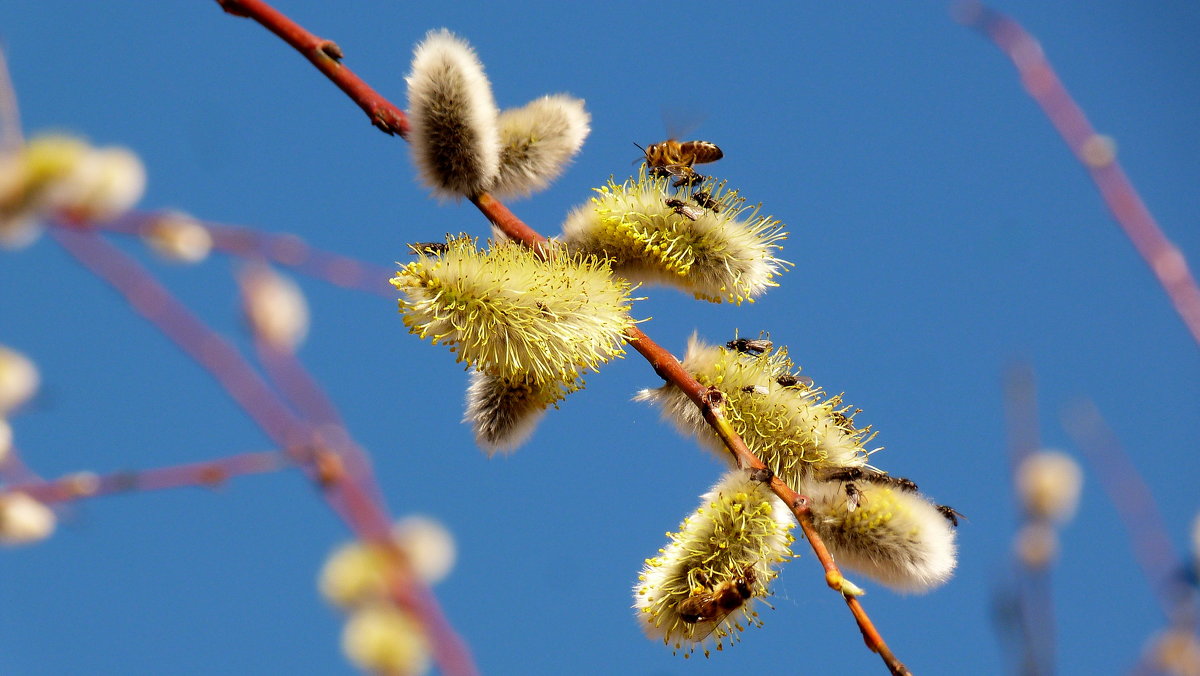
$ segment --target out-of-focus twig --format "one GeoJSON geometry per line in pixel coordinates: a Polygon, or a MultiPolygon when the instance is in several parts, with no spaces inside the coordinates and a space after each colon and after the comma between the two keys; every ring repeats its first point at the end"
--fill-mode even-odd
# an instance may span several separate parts
{"type": "MultiPolygon", "coordinates": [[[[391,299],[396,297],[395,289],[387,280],[395,273],[392,268],[373,264],[313,247],[296,235],[267,233],[244,227],[203,221],[198,223],[211,235],[213,249],[244,258],[265,260],[347,289],[366,292],[391,299]]],[[[142,237],[148,236],[164,214],[151,212],[132,212],[116,220],[90,225],[98,230],[142,237]]],[[[52,226],[62,224],[51,222],[52,226]]]]}
{"type": "MultiPolygon", "coordinates": [[[[1012,564],[1016,597],[1012,606],[1015,611],[1018,637],[1021,644],[1020,659],[1020,672],[1026,676],[1035,676],[1054,673],[1055,655],[1055,626],[1050,574],[1047,565],[1031,566],[1020,557],[1014,557],[1012,564]]],[[[1011,474],[1015,485],[1018,471],[1023,461],[1041,448],[1042,443],[1039,429],[1036,384],[1033,368],[1026,362],[1011,364],[1004,374],[1004,402],[1011,474]]],[[[1021,514],[1025,510],[1019,500],[1014,513],[1021,514]]]]}
{"type": "Polygon", "coordinates": [[[986,36],[1012,61],[1026,90],[1042,109],[1068,146],[1089,173],[1114,217],[1158,279],[1195,341],[1200,344],[1200,290],[1181,251],[1167,239],[1116,159],[1115,147],[1111,139],[1096,132],[1084,113],[1072,98],[1046,58],[1038,41],[1011,18],[978,2],[965,2],[957,4],[955,14],[964,23],[986,36]]]}
{"type": "Polygon", "coordinates": [[[1166,524],[1150,489],[1093,402],[1084,400],[1069,405],[1062,413],[1064,427],[1088,458],[1124,525],[1132,543],[1133,553],[1167,617],[1176,623],[1184,616],[1194,625],[1196,613],[1190,589],[1180,577],[1183,559],[1172,544],[1166,524]]]}
{"type": "Polygon", "coordinates": [[[121,493],[168,489],[190,486],[212,488],[223,484],[234,476],[272,472],[293,463],[286,453],[279,451],[263,451],[228,456],[208,461],[153,469],[121,471],[105,475],[98,475],[87,472],[74,473],[54,480],[17,483],[5,486],[4,492],[22,492],[43,503],[58,503],[92,498],[121,493]]]}
{"type": "MultiPolygon", "coordinates": [[[[365,477],[356,477],[339,470],[329,460],[345,453],[332,452],[330,440],[322,438],[322,430],[297,417],[229,343],[212,331],[148,273],[138,263],[82,225],[53,228],[54,238],[84,265],[122,294],[129,304],[215,377],[231,396],[287,455],[298,460],[321,489],[328,503],[361,539],[380,545],[391,554],[390,587],[392,599],[418,616],[433,640],[434,653],[444,673],[466,676],[477,674],[464,642],[453,630],[428,588],[406,573],[405,558],[390,536],[390,518],[365,477]]],[[[333,450],[349,440],[333,439],[333,450]]]]}

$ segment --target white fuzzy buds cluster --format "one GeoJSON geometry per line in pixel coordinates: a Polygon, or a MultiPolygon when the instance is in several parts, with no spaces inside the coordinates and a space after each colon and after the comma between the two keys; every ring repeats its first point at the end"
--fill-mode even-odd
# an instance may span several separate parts
{"type": "MultiPolygon", "coordinates": [[[[386,595],[389,565],[388,553],[381,548],[355,540],[337,549],[326,562],[321,572],[319,587],[326,599],[340,607],[349,609],[381,602],[386,595]]],[[[440,523],[427,518],[413,516],[400,521],[392,528],[393,542],[404,554],[411,570],[423,583],[431,585],[443,580],[454,566],[456,548],[453,536],[440,523]]]]}
{"type": "Polygon", "coordinates": [[[711,641],[720,650],[749,624],[760,624],[753,606],[755,598],[769,596],[768,585],[778,574],[774,568],[792,558],[790,530],[795,524],[790,512],[765,484],[751,479],[748,472],[733,469],[710,491],[703,496],[701,506],[681,524],[677,533],[669,533],[671,541],[657,556],[647,560],[634,591],[635,607],[646,634],[688,654],[697,646],[711,641]]]}
{"type": "Polygon", "coordinates": [[[19,352],[0,345],[0,417],[5,417],[12,411],[29,401],[37,391],[40,379],[37,368],[32,361],[19,352]]]}
{"type": "Polygon", "coordinates": [[[426,673],[431,665],[431,645],[421,625],[410,613],[393,606],[380,605],[363,608],[348,619],[342,634],[342,649],[347,658],[358,668],[369,673],[385,676],[411,676],[426,673]]]}
{"type": "Polygon", "coordinates": [[[1033,453],[1023,459],[1016,471],[1017,491],[1028,515],[1033,519],[1065,522],[1072,517],[1077,506],[1082,486],[1082,470],[1075,460],[1062,452],[1046,450],[1033,453]]]}
{"type": "Polygon", "coordinates": [[[1070,520],[1076,510],[1082,487],[1083,475],[1079,463],[1061,451],[1041,450],[1023,457],[1015,472],[1016,490],[1024,509],[1027,520],[1016,535],[1014,546],[1017,559],[1029,568],[1043,568],[1050,565],[1057,556],[1059,547],[1058,526],[1070,520]]]}
{"type": "Polygon", "coordinates": [[[898,591],[911,592],[927,591],[948,581],[956,566],[955,531],[951,521],[940,509],[919,493],[895,484],[873,482],[869,480],[852,482],[811,480],[804,483],[801,492],[809,497],[816,530],[840,566],[860,572],[898,591]]]}
{"type": "Polygon", "coordinates": [[[185,213],[174,211],[159,213],[144,229],[142,234],[143,238],[160,256],[169,261],[184,263],[196,263],[206,259],[213,246],[213,237],[209,230],[196,219],[185,213]]]}
{"type": "MultiPolygon", "coordinates": [[[[828,397],[808,380],[797,375],[785,349],[745,352],[729,347],[709,345],[692,335],[682,365],[701,385],[717,387],[725,397],[726,414],[735,430],[753,453],[791,487],[798,487],[802,478],[814,471],[829,468],[861,467],[867,464],[868,453],[864,446],[873,436],[869,429],[855,426],[840,396],[828,397]]],[[[655,403],[661,407],[663,415],[683,433],[695,436],[723,459],[733,463],[722,442],[687,395],[670,383],[658,388],[641,390],[634,400],[655,403]]]]}
{"type": "Polygon", "coordinates": [[[78,139],[57,135],[46,135],[33,138],[15,151],[0,155],[0,246],[16,248],[27,244],[37,237],[39,220],[54,215],[81,222],[111,220],[133,206],[144,192],[146,177],[142,162],[129,150],[117,147],[95,148],[78,139]]]}
{"type": "Polygon", "coordinates": [[[53,533],[56,523],[55,513],[47,506],[24,493],[15,493],[0,494],[0,544],[9,545],[22,545],[40,541],[48,537],[53,533]]]}
{"type": "MultiPolygon", "coordinates": [[[[863,446],[874,436],[869,428],[859,428],[853,421],[854,412],[837,396],[829,397],[808,379],[798,374],[784,347],[776,348],[767,340],[736,339],[725,346],[709,346],[693,335],[682,365],[701,385],[717,388],[723,395],[725,416],[750,450],[792,489],[809,497],[815,528],[838,563],[902,592],[927,591],[949,579],[956,565],[955,530],[957,512],[926,499],[909,480],[893,477],[867,465],[869,451],[863,446]]],[[[691,400],[673,384],[639,392],[635,399],[660,404],[664,416],[686,434],[692,434],[732,463],[732,458],[691,400]]]]}
{"type": "Polygon", "coordinates": [[[301,290],[296,284],[264,264],[247,265],[239,275],[243,304],[243,312],[250,329],[256,337],[276,349],[293,352],[306,335],[309,325],[309,313],[307,303],[301,290]]]}
{"type": "Polygon", "coordinates": [[[725,182],[707,178],[697,186],[672,187],[672,178],[648,173],[644,166],[637,177],[618,184],[610,180],[588,203],[571,211],[564,224],[561,239],[570,250],[608,257],[616,273],[638,282],[675,286],[703,300],[736,303],[750,301],[777,284],[773,281],[789,263],[776,257],[786,236],[779,221],[759,214],[758,206],[747,206],[736,190],[727,190],[725,182]]]}
{"type": "MultiPolygon", "coordinates": [[[[319,587],[325,598],[350,613],[342,637],[343,650],[349,660],[363,670],[378,674],[419,674],[428,671],[432,649],[422,624],[408,612],[392,603],[389,598],[389,583],[394,566],[392,555],[382,547],[357,541],[342,546],[332,554],[321,571],[319,587]]],[[[455,546],[452,535],[439,523],[427,518],[413,516],[398,522],[393,529],[393,542],[403,555],[409,570],[425,584],[433,584],[445,578],[454,564],[455,546]]]]}
{"type": "Polygon", "coordinates": [[[564,95],[546,96],[517,109],[499,112],[489,82],[473,49],[464,41],[444,29],[430,32],[415,50],[411,73],[407,76],[410,130],[408,137],[421,179],[441,198],[473,197],[489,190],[501,197],[525,196],[542,189],[558,176],[578,151],[590,130],[590,118],[581,100],[564,95]]]}
{"type": "Polygon", "coordinates": [[[469,237],[449,238],[445,246],[422,248],[417,260],[403,267],[391,281],[403,294],[398,306],[410,331],[435,343],[447,343],[461,360],[482,373],[473,380],[468,396],[467,419],[472,422],[480,444],[490,450],[508,449],[523,441],[542,410],[582,386],[582,374],[624,353],[625,331],[632,326],[630,284],[612,276],[607,264],[594,258],[552,251],[544,258],[516,242],[496,242],[482,252],[469,237]]]}

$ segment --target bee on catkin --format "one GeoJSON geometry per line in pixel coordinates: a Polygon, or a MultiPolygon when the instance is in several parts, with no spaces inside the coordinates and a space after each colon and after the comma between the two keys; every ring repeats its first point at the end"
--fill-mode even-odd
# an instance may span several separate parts
{"type": "Polygon", "coordinates": [[[448,345],[460,361],[491,374],[516,381],[526,380],[536,383],[562,383],[567,393],[581,387],[582,373],[623,354],[624,332],[635,323],[629,314],[632,302],[630,283],[612,276],[606,263],[593,257],[551,251],[546,258],[515,242],[496,242],[486,250],[479,250],[472,239],[450,238],[445,252],[421,251],[416,260],[405,265],[390,282],[402,293],[398,306],[411,333],[448,345]]]}
{"type": "MultiPolygon", "coordinates": [[[[869,455],[864,446],[873,436],[868,428],[859,428],[845,412],[840,396],[827,397],[820,388],[804,384],[792,374],[793,365],[784,348],[771,350],[769,341],[753,341],[761,350],[741,350],[736,342],[733,348],[709,345],[692,335],[682,366],[703,385],[717,387],[725,397],[725,411],[730,423],[752,452],[793,489],[797,489],[802,478],[816,470],[865,466],[869,455]]],[[[655,403],[661,407],[663,417],[671,421],[681,432],[695,436],[721,457],[732,462],[723,444],[691,400],[672,383],[658,388],[641,390],[634,399],[655,403]]]]}
{"type": "Polygon", "coordinates": [[[598,189],[590,202],[573,210],[565,220],[561,241],[571,250],[609,258],[614,272],[636,282],[672,285],[708,302],[749,302],[777,284],[774,280],[790,263],[777,257],[786,234],[778,220],[758,214],[758,207],[747,207],[735,190],[726,190],[724,182],[705,181],[705,191],[716,208],[700,209],[684,204],[690,194],[671,190],[668,179],[649,175],[644,168],[637,177],[619,184],[612,181],[598,189]]]}
{"type": "Polygon", "coordinates": [[[846,491],[850,483],[812,479],[803,483],[799,491],[809,497],[814,526],[835,560],[844,568],[858,572],[898,591],[922,593],[942,584],[950,578],[956,566],[955,529],[936,505],[920,494],[895,485],[866,481],[855,482],[853,491],[846,491]]]}
{"type": "Polygon", "coordinates": [[[774,496],[767,485],[741,470],[730,471],[703,497],[701,506],[683,521],[677,533],[670,533],[671,541],[656,557],[648,558],[633,592],[642,627],[651,638],[660,638],[674,649],[689,653],[697,646],[713,643],[719,650],[749,624],[760,624],[752,601],[768,595],[767,584],[777,576],[776,566],[792,557],[790,529],[796,524],[789,510],[774,496]]]}

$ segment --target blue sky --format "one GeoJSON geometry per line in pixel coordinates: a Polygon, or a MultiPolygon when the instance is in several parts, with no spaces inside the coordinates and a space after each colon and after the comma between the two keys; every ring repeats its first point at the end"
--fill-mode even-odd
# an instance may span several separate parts
{"type": "MultiPolygon", "coordinates": [[[[718,143],[727,155],[713,170],[789,226],[784,256],[798,265],[762,301],[742,307],[704,304],[669,289],[650,289],[636,310],[648,334],[679,353],[692,330],[714,341],[767,329],[822,386],[844,395],[879,432],[876,462],[964,513],[959,574],[928,596],[902,597],[867,581],[866,607],[897,655],[920,674],[1003,673],[1009,668],[989,618],[1015,524],[1005,449],[1000,373],[1015,358],[1036,367],[1045,442],[1077,454],[1058,422],[1060,409],[1079,396],[1093,397],[1153,489],[1180,547],[1197,510],[1200,351],[1070,155],[994,46],[950,20],[944,4],[874,2],[739,6],[727,3],[526,3],[515,9],[495,3],[280,3],[302,25],[341,44],[347,64],[400,106],[411,48],[430,28],[449,27],[477,47],[502,108],[559,90],[587,99],[594,131],[573,167],[545,193],[509,206],[544,235],[611,175],[624,177],[642,145],[665,138],[664,109],[703,119],[692,135],[718,143]]],[[[721,465],[629,397],[659,380],[636,356],[609,366],[546,418],[531,442],[510,458],[487,460],[460,421],[466,375],[446,351],[406,334],[392,302],[301,278],[315,322],[301,354],[342,408],[354,436],[370,451],[394,514],[425,513],[446,522],[459,540],[460,564],[435,592],[486,673],[683,674],[775,667],[806,673],[881,673],[838,597],[827,590],[811,554],[786,566],[762,628],[714,659],[683,661],[641,635],[628,606],[636,572],[719,474],[721,465]]],[[[405,256],[403,244],[461,230],[484,234],[487,226],[470,205],[437,205],[416,182],[405,144],[382,135],[304,60],[258,26],[223,14],[214,3],[70,3],[50,1],[0,5],[0,28],[27,130],[64,129],[139,151],[149,171],[145,208],[181,208],[210,220],[298,234],[318,247],[385,265],[405,256]]],[[[0,670],[7,674],[352,673],[337,649],[341,618],[317,596],[314,580],[325,555],[348,534],[297,473],[238,479],[217,492],[194,489],[101,499],[69,510],[51,541],[0,555],[0,670]]],[[[46,384],[36,406],[12,422],[25,458],[42,475],[160,466],[269,447],[269,442],[206,375],[46,239],[25,251],[0,254],[0,341],[36,359],[46,384]]],[[[1013,2],[996,3],[1038,36],[1060,76],[1100,131],[1116,137],[1120,160],[1169,236],[1194,263],[1200,260],[1200,124],[1200,9],[1188,2],[1013,2]]],[[[1144,639],[1164,623],[1110,503],[1089,468],[1079,515],[1066,529],[1055,579],[1060,663],[1066,673],[1108,673],[1134,663],[1144,639]]],[[[183,268],[159,264],[135,243],[121,241],[216,328],[243,339],[229,259],[183,268]]]]}

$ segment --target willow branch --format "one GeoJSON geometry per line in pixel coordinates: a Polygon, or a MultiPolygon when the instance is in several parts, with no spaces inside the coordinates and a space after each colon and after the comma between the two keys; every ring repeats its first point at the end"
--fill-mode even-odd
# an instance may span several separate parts
{"type": "MultiPolygon", "coordinates": [[[[1039,674],[1053,674],[1055,661],[1056,638],[1053,601],[1049,563],[1035,566],[1018,556],[1013,561],[1018,629],[1022,649],[1020,673],[1039,674]]],[[[1019,495],[1016,483],[1019,469],[1025,459],[1042,448],[1038,418],[1037,395],[1034,370],[1030,364],[1021,362],[1010,365],[1003,377],[1004,403],[1010,470],[1014,484],[1014,496],[1019,495]]],[[[1031,520],[1017,497],[1016,513],[1023,514],[1022,524],[1029,524],[1031,520]]]]}
{"type": "Polygon", "coordinates": [[[229,456],[210,461],[143,470],[126,470],[99,476],[89,472],[78,472],[49,481],[36,481],[5,486],[4,493],[22,492],[42,503],[61,503],[122,493],[169,489],[192,486],[196,487],[215,488],[236,476],[274,472],[293,463],[288,455],[280,451],[264,451],[229,456]]]}
{"type": "Polygon", "coordinates": [[[407,118],[403,112],[380,95],[341,63],[344,54],[336,43],[317,37],[266,3],[259,0],[218,0],[218,4],[229,14],[253,19],[279,37],[303,55],[366,113],[372,124],[385,133],[406,136],[409,128],[407,118]]]}
{"type": "Polygon", "coordinates": [[[1079,401],[1064,410],[1062,416],[1064,427],[1095,468],[1104,490],[1114,505],[1132,543],[1133,552],[1145,576],[1155,593],[1165,616],[1174,621],[1185,619],[1196,622],[1196,609],[1191,599],[1191,591],[1180,575],[1183,560],[1172,543],[1168,528],[1151,490],[1112,430],[1108,426],[1092,401],[1079,401]]]}
{"type": "MultiPolygon", "coordinates": [[[[720,408],[719,392],[714,395],[696,381],[670,353],[653,341],[636,326],[625,332],[631,345],[650,362],[658,374],[685,392],[701,409],[705,418],[720,436],[741,467],[748,469],[766,469],[766,465],[753,454],[732,428],[720,408]]],[[[842,595],[855,618],[868,649],[879,654],[892,674],[910,674],[908,670],[892,653],[855,596],[845,592],[844,580],[832,557],[814,529],[808,500],[794,491],[776,476],[770,482],[772,490],[791,508],[812,548],[825,570],[827,584],[842,595]]],[[[227,11],[254,19],[284,39],[312,61],[311,50],[318,39],[260,0],[217,0],[227,11]],[[289,39],[291,35],[308,36],[300,41],[289,39]]],[[[471,198],[472,203],[496,226],[509,237],[539,251],[547,239],[526,224],[490,194],[484,193],[471,198]]],[[[334,81],[365,110],[368,102],[378,104],[378,99],[355,99],[354,88],[342,87],[339,79],[334,81]]],[[[338,71],[339,78],[362,82],[345,68],[338,71]]],[[[322,65],[314,61],[321,71],[330,74],[322,65]]],[[[375,93],[363,83],[362,88],[375,93]]]]}
{"type": "Polygon", "coordinates": [[[1200,290],[1181,251],[1167,239],[1116,158],[1112,140],[1097,133],[1082,110],[1072,98],[1045,57],[1040,44],[1013,19],[981,4],[970,3],[959,14],[961,20],[988,38],[1013,62],[1028,94],[1033,98],[1090,175],[1110,211],[1158,280],[1195,341],[1200,344],[1200,290]]]}
{"type": "Polygon", "coordinates": [[[71,255],[124,296],[131,306],[210,373],[234,400],[275,443],[286,449],[301,445],[305,442],[304,423],[288,408],[228,341],[212,331],[131,258],[93,233],[78,228],[58,227],[51,230],[54,237],[71,255]]]}
{"type": "Polygon", "coordinates": [[[209,329],[135,261],[85,228],[57,227],[52,232],[56,240],[81,263],[116,289],[134,308],[215,377],[228,393],[289,456],[297,456],[330,505],[360,538],[391,550],[393,584],[388,588],[394,600],[417,616],[431,635],[435,656],[444,673],[468,676],[477,673],[463,641],[455,633],[429,590],[410,575],[405,559],[391,539],[390,520],[380,501],[365,489],[366,480],[343,471],[340,459],[349,440],[330,438],[295,416],[278,396],[229,343],[209,329]]]}
{"type": "MultiPolygon", "coordinates": [[[[209,233],[215,250],[246,259],[262,259],[343,288],[369,293],[395,300],[395,288],[387,281],[394,273],[393,268],[376,265],[313,247],[297,235],[267,233],[244,227],[197,220],[197,224],[209,233]]],[[[116,220],[88,225],[91,229],[145,238],[150,237],[164,215],[152,212],[131,212],[116,220]]],[[[51,221],[50,226],[64,226],[61,222],[51,221]]]]}

